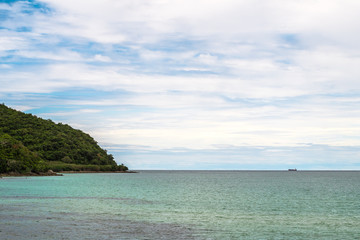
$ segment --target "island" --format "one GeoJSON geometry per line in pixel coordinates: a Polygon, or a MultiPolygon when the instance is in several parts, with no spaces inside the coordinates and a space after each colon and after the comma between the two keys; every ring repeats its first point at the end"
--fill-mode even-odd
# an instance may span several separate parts
{"type": "Polygon", "coordinates": [[[27,114],[8,107],[4,104],[0,104],[0,175],[55,175],[60,172],[128,172],[128,168],[123,164],[117,165],[112,154],[108,154],[106,150],[101,148],[98,144],[90,135],[63,123],[54,123],[51,119],[46,120],[31,114],[27,114]]]}

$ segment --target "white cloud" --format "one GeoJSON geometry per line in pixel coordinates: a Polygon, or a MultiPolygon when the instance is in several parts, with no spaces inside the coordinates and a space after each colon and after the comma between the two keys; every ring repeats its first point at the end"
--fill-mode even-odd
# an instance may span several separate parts
{"type": "Polygon", "coordinates": [[[107,56],[104,56],[100,54],[97,54],[95,55],[93,60],[95,61],[106,62],[111,62],[111,58],[107,56]]]}
{"type": "Polygon", "coordinates": [[[6,64],[0,64],[0,68],[5,69],[11,69],[12,67],[10,65],[6,64]]]}
{"type": "Polygon", "coordinates": [[[216,64],[219,64],[218,59],[216,56],[212,56],[212,55],[208,53],[206,54],[200,54],[198,57],[198,59],[199,63],[200,63],[213,66],[216,64]]]}
{"type": "MultiPolygon", "coordinates": [[[[354,37],[354,31],[358,18],[356,10],[359,4],[355,1],[308,1],[287,1],[281,0],[268,2],[264,1],[255,4],[251,1],[174,1],[169,2],[161,1],[108,1],[104,2],[88,1],[62,1],[46,0],[45,2],[56,10],[49,21],[38,22],[38,31],[53,33],[53,26],[57,26],[57,33],[73,36],[83,37],[104,43],[118,43],[126,41],[140,42],[151,41],[157,41],[172,35],[185,38],[203,38],[233,40],[248,42],[256,41],[265,44],[270,40],[273,34],[284,33],[295,33],[300,32],[311,39],[310,33],[334,40],[338,39],[346,40],[350,34],[354,37]],[[343,34],[338,34],[339,30],[343,34]]],[[[353,37],[348,40],[355,42],[353,37]]]]}
{"type": "Polygon", "coordinates": [[[42,51],[18,51],[16,56],[20,56],[25,58],[38,59],[54,60],[61,61],[65,61],[70,62],[74,61],[74,62],[82,60],[82,58],[78,53],[65,50],[62,50],[54,52],[46,51],[48,52],[42,51]]]}
{"type": "Polygon", "coordinates": [[[24,39],[18,36],[11,34],[11,33],[9,34],[14,36],[9,36],[8,33],[8,31],[1,31],[2,37],[0,34],[0,54],[4,55],[1,52],[1,51],[5,51],[14,50],[23,49],[27,47],[27,43],[24,40],[24,39]]]}

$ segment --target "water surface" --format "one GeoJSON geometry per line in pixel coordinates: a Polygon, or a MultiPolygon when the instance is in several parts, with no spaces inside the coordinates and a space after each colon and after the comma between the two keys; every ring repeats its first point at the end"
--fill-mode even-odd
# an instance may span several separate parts
{"type": "Polygon", "coordinates": [[[317,172],[257,171],[141,171],[137,174],[66,174],[62,177],[24,177],[0,179],[0,229],[1,239],[360,239],[360,172],[317,172]]]}

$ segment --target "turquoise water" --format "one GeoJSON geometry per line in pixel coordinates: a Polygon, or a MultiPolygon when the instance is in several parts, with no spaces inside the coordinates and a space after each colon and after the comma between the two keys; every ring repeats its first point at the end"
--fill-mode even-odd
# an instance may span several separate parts
{"type": "Polygon", "coordinates": [[[252,171],[141,171],[136,174],[66,174],[62,177],[25,177],[0,179],[0,239],[360,239],[360,172],[308,172],[266,171],[262,172],[252,171]]]}

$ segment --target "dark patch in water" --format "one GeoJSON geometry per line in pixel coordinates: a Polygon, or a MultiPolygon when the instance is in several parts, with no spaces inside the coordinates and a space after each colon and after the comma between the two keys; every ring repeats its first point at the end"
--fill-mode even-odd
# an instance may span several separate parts
{"type": "Polygon", "coordinates": [[[190,226],[186,226],[172,223],[163,223],[130,220],[122,215],[98,214],[59,212],[37,212],[21,211],[22,206],[13,206],[9,205],[0,209],[0,240],[6,240],[15,239],[20,240],[51,239],[55,240],[66,239],[73,239],[77,240],[88,239],[96,239],[100,240],[107,239],[137,239],[141,240],[148,239],[201,239],[199,232],[190,226]]]}
{"type": "Polygon", "coordinates": [[[22,216],[6,215],[0,214],[0,225],[1,239],[6,240],[15,239],[19,240],[46,239],[52,239],[56,240],[61,239],[124,239],[199,239],[192,228],[176,224],[160,223],[153,223],[141,221],[134,221],[123,219],[110,219],[105,216],[100,216],[80,214],[56,214],[52,213],[45,217],[37,216],[22,216]]]}

